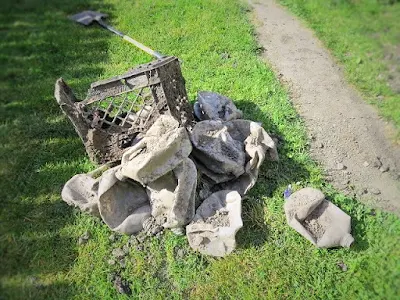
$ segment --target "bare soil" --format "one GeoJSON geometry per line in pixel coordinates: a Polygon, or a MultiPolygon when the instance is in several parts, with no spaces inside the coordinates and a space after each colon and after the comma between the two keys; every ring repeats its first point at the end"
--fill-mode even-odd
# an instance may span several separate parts
{"type": "Polygon", "coordinates": [[[298,112],[305,122],[310,136],[311,155],[320,163],[326,172],[327,178],[334,186],[348,195],[376,207],[400,214],[400,148],[390,141],[389,133],[394,131],[391,125],[381,119],[375,109],[363,101],[358,92],[347,83],[340,68],[330,54],[313,34],[311,30],[307,28],[294,16],[271,0],[248,0],[254,10],[254,20],[260,44],[264,47],[263,57],[272,65],[281,80],[289,86],[294,104],[298,112]]]}

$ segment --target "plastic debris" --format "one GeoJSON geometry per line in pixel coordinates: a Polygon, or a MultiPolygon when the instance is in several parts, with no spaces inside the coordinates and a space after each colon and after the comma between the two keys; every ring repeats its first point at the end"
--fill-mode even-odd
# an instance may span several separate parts
{"type": "Polygon", "coordinates": [[[198,92],[197,101],[194,106],[194,111],[195,115],[200,121],[205,120],[214,120],[229,121],[234,119],[238,119],[242,118],[242,112],[238,109],[237,109],[232,100],[225,96],[221,95],[217,93],[206,91],[198,92]]]}
{"type": "Polygon", "coordinates": [[[146,133],[141,141],[126,150],[122,157],[121,168],[118,175],[121,179],[128,177],[144,185],[154,181],[176,168],[182,161],[188,157],[192,150],[192,146],[187,132],[185,128],[180,126],[179,122],[172,117],[162,114],[146,133]]]}
{"type": "Polygon", "coordinates": [[[130,234],[138,232],[143,229],[143,222],[150,217],[150,204],[145,190],[142,186],[132,180],[121,181],[114,175],[120,167],[118,166],[107,171],[102,175],[99,183],[98,198],[100,215],[105,223],[113,230],[121,233],[130,234]]]}
{"type": "Polygon", "coordinates": [[[318,247],[323,248],[330,248],[339,246],[348,247],[355,241],[350,233],[351,229],[351,218],[339,208],[326,199],[324,195],[320,190],[312,188],[304,188],[290,195],[284,205],[285,212],[288,224],[297,231],[305,238],[318,247]]]}
{"type": "Polygon", "coordinates": [[[289,197],[292,193],[291,185],[288,185],[287,190],[286,188],[283,194],[285,200],[289,198],[289,197]]]}
{"type": "Polygon", "coordinates": [[[195,195],[197,183],[197,171],[193,162],[187,158],[171,172],[159,178],[153,182],[147,185],[147,192],[151,201],[152,211],[152,216],[158,218],[161,216],[165,217],[166,221],[162,226],[166,228],[176,228],[188,224],[193,218],[195,211],[195,195]]]}
{"type": "Polygon", "coordinates": [[[236,246],[235,236],[237,232],[243,225],[241,217],[241,197],[237,191],[222,190],[213,194],[202,203],[197,210],[192,222],[186,228],[186,232],[190,246],[194,249],[204,254],[218,257],[222,257],[232,252],[236,246]]]}

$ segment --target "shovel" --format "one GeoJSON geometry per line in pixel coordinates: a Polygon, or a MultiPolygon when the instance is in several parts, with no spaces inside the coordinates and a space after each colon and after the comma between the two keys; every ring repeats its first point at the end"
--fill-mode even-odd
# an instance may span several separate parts
{"type": "Polygon", "coordinates": [[[102,19],[107,17],[109,15],[93,11],[84,11],[69,17],[70,19],[86,26],[90,25],[94,22],[97,22],[101,26],[119,36],[128,42],[134,45],[149,54],[158,59],[165,57],[165,55],[151,49],[141,43],[126,35],[105,23],[102,19]]]}

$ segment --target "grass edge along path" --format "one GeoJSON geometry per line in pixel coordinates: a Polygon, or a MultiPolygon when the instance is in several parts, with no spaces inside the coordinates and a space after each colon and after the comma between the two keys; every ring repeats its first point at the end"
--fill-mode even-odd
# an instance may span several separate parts
{"type": "Polygon", "coordinates": [[[400,73],[398,57],[398,49],[400,42],[400,21],[400,2],[387,0],[362,0],[358,1],[348,0],[331,1],[317,0],[279,0],[278,2],[303,20],[306,25],[310,27],[343,67],[346,78],[360,91],[364,99],[378,108],[379,113],[387,120],[392,121],[396,130],[393,137],[399,142],[400,136],[400,73]],[[396,82],[396,88],[388,84],[391,80],[396,82]]]}

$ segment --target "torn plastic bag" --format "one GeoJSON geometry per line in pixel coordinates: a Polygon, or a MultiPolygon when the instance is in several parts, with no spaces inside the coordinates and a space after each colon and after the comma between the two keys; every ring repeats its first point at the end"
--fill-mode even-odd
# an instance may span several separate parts
{"type": "Polygon", "coordinates": [[[197,99],[194,106],[194,111],[196,116],[200,121],[205,120],[215,120],[230,121],[230,120],[242,118],[243,114],[239,109],[237,109],[232,100],[227,97],[214,92],[206,91],[198,92],[197,99]]]}
{"type": "Polygon", "coordinates": [[[196,161],[198,168],[217,183],[227,181],[238,177],[244,173],[245,159],[244,145],[243,142],[233,139],[229,133],[227,127],[220,121],[207,120],[197,123],[194,127],[191,134],[191,140],[194,148],[192,154],[196,161]]]}
{"type": "Polygon", "coordinates": [[[232,252],[236,246],[235,236],[237,232],[243,225],[241,215],[241,197],[237,191],[222,190],[213,194],[202,203],[197,210],[194,219],[186,228],[186,232],[190,246],[194,249],[204,254],[218,257],[222,257],[232,252]]]}
{"type": "Polygon", "coordinates": [[[147,192],[150,199],[152,210],[152,216],[156,218],[163,216],[167,219],[166,223],[161,225],[166,228],[176,228],[188,224],[193,218],[195,211],[195,197],[197,181],[197,171],[194,163],[188,158],[181,162],[173,171],[148,184],[147,187],[147,192]]]}
{"type": "Polygon", "coordinates": [[[115,174],[121,166],[117,166],[105,172],[101,177],[99,182],[98,197],[100,215],[105,223],[114,231],[126,234],[132,234],[138,232],[143,229],[143,223],[150,215],[150,204],[145,190],[140,184],[128,179],[125,181],[119,181],[115,174]]]}
{"type": "Polygon", "coordinates": [[[184,159],[188,157],[192,150],[192,146],[187,132],[185,128],[180,126],[179,122],[172,117],[165,115],[161,115],[153,125],[149,129],[142,140],[132,147],[128,148],[122,157],[121,168],[118,177],[120,178],[127,177],[139,182],[144,185],[152,182],[176,168],[184,159]]]}
{"type": "Polygon", "coordinates": [[[285,212],[288,224],[313,244],[321,248],[328,248],[340,246],[345,247],[349,247],[353,243],[354,239],[350,233],[351,229],[351,218],[339,208],[330,202],[326,200],[324,195],[320,190],[312,188],[303,188],[289,196],[284,205],[285,212]]]}

